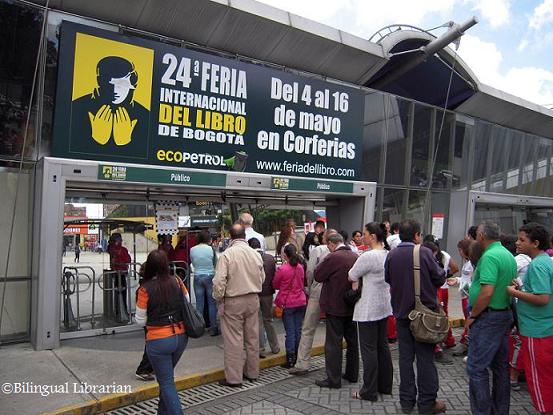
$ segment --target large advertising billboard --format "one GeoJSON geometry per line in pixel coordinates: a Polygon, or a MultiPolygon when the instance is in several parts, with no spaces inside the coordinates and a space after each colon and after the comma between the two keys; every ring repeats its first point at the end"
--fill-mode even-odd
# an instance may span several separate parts
{"type": "Polygon", "coordinates": [[[61,32],[53,147],[53,156],[58,157],[144,164],[212,170],[242,171],[262,174],[359,180],[361,175],[363,102],[361,91],[354,88],[211,54],[67,22],[63,22],[61,32]]]}

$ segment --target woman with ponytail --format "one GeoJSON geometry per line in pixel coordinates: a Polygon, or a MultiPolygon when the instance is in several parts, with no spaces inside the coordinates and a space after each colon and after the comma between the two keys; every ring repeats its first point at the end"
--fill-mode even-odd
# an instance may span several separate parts
{"type": "Polygon", "coordinates": [[[286,350],[286,363],[281,367],[290,368],[294,366],[300,341],[303,321],[305,313],[307,300],[304,289],[305,273],[296,246],[288,243],[282,250],[282,255],[285,263],[279,267],[273,280],[273,287],[279,291],[275,299],[275,305],[279,307],[283,308],[283,322],[286,334],[285,344],[286,350]]]}
{"type": "Polygon", "coordinates": [[[174,381],[174,368],[181,356],[187,344],[188,338],[185,332],[183,320],[183,296],[188,296],[188,292],[180,279],[170,274],[168,259],[166,253],[160,250],[155,250],[149,254],[144,267],[144,277],[140,287],[137,292],[136,316],[135,317],[137,324],[146,326],[146,351],[155,373],[159,386],[160,395],[158,413],[174,415],[183,413],[174,381]]]}
{"type": "Polygon", "coordinates": [[[368,245],[371,249],[361,255],[349,272],[349,280],[353,282],[352,288],[357,289],[360,280],[362,280],[362,294],[354,309],[353,321],[357,322],[359,343],[363,364],[363,385],[360,391],[353,393],[352,398],[373,401],[378,401],[378,393],[385,394],[392,394],[393,370],[391,356],[388,344],[387,327],[387,319],[392,313],[389,285],[385,282],[384,265],[388,251],[385,248],[386,229],[384,225],[376,222],[372,222],[365,225],[364,236],[364,243],[368,245]]]}

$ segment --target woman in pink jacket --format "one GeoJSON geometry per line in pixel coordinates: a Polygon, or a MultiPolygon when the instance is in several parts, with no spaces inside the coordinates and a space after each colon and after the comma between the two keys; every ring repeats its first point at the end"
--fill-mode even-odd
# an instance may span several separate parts
{"type": "Polygon", "coordinates": [[[300,341],[302,326],[305,313],[307,300],[304,290],[304,283],[305,279],[304,270],[296,248],[293,244],[287,244],[283,250],[283,258],[285,262],[276,272],[273,282],[273,287],[279,291],[275,299],[275,305],[283,308],[283,322],[286,334],[285,344],[286,350],[286,363],[281,367],[290,368],[294,366],[300,341]]]}

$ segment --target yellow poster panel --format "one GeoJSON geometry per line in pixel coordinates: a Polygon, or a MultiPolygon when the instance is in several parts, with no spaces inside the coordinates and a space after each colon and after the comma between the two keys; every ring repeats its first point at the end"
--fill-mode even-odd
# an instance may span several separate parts
{"type": "MultiPolygon", "coordinates": [[[[150,110],[151,102],[154,50],[81,33],[76,33],[75,57],[73,78],[72,101],[87,95],[91,95],[99,89],[98,80],[100,68],[99,63],[106,58],[115,57],[122,58],[121,61],[127,61],[132,71],[135,80],[133,100],[150,110]]],[[[122,75],[114,74],[113,79],[117,78],[122,75]]]]}

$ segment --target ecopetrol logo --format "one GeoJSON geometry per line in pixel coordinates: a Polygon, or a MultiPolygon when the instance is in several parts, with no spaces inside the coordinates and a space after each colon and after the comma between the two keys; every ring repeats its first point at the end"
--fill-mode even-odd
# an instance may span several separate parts
{"type": "Polygon", "coordinates": [[[87,153],[104,154],[119,154],[129,157],[147,157],[154,51],[150,49],[81,33],[76,33],[73,75],[71,114],[71,149],[87,153]]]}

